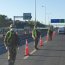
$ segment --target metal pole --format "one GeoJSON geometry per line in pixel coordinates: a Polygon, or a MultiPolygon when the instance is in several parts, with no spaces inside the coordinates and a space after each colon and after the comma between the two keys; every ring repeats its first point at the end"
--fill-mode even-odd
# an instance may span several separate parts
{"type": "Polygon", "coordinates": [[[45,25],[46,23],[46,6],[41,5],[43,6],[41,7],[45,7],[45,25]]]}
{"type": "Polygon", "coordinates": [[[15,25],[15,18],[23,18],[23,16],[13,16],[13,25],[15,25]]]}
{"type": "Polygon", "coordinates": [[[46,5],[45,7],[45,25],[46,23],[46,5]]]}
{"type": "Polygon", "coordinates": [[[36,0],[35,1],[35,27],[36,25],[36,0]]]}
{"type": "Polygon", "coordinates": [[[12,18],[14,18],[13,21],[13,26],[15,23],[15,16],[12,18]]]}

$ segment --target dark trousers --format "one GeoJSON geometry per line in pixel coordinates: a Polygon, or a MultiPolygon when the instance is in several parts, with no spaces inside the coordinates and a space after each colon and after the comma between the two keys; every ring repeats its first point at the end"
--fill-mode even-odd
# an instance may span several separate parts
{"type": "Polygon", "coordinates": [[[8,50],[8,65],[14,65],[16,57],[17,50],[18,49],[9,47],[8,50]]]}
{"type": "Polygon", "coordinates": [[[51,32],[53,31],[49,32],[49,40],[53,40],[52,39],[53,32],[51,32]]]}
{"type": "Polygon", "coordinates": [[[34,41],[34,47],[37,49],[39,38],[36,38],[34,41]]]}

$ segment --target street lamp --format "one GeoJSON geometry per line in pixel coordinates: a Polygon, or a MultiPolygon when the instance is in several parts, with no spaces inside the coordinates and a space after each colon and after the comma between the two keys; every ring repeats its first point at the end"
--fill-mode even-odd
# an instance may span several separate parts
{"type": "Polygon", "coordinates": [[[36,25],[36,0],[35,1],[35,27],[36,25]]]}
{"type": "Polygon", "coordinates": [[[41,5],[43,6],[41,7],[45,7],[45,25],[46,23],[46,6],[41,5]]]}

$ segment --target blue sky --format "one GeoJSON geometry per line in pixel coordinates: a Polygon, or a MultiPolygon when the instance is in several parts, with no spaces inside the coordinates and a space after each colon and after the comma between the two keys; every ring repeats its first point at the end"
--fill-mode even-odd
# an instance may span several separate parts
{"type": "MultiPolygon", "coordinates": [[[[45,8],[46,6],[46,24],[49,24],[51,18],[52,19],[65,19],[65,0],[36,0],[36,20],[40,21],[41,23],[45,23],[45,8]],[[43,5],[44,7],[42,7],[43,5]]],[[[0,0],[0,14],[3,14],[8,16],[8,17],[13,19],[13,16],[23,16],[23,13],[31,13],[32,17],[31,21],[32,20],[35,20],[35,0],[0,0]]],[[[21,20],[23,20],[22,17],[21,20]]],[[[63,24],[62,23],[62,25],[63,25],[63,24]]]]}

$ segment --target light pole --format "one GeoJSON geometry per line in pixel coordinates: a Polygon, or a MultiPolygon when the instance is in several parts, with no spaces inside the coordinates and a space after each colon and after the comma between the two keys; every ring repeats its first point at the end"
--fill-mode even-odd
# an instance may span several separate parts
{"type": "Polygon", "coordinates": [[[44,5],[41,6],[45,8],[45,25],[46,23],[46,6],[42,6],[44,5]]]}
{"type": "Polygon", "coordinates": [[[36,0],[35,1],[35,27],[36,25],[36,0]]]}

